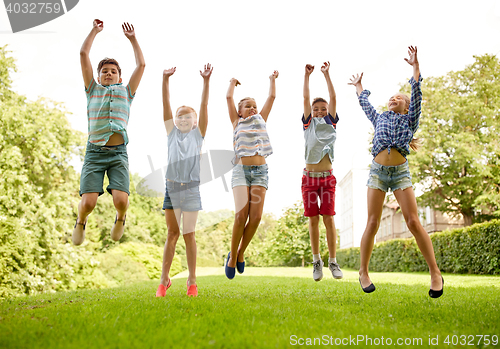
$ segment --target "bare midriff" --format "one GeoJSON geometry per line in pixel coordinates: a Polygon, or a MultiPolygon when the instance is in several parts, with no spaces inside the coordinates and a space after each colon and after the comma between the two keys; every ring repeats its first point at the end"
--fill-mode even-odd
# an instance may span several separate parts
{"type": "Polygon", "coordinates": [[[381,165],[386,166],[397,166],[403,164],[407,161],[403,155],[398,151],[394,148],[392,148],[390,153],[388,152],[388,148],[386,148],[377,154],[377,155],[374,159],[375,162],[381,165]]]}
{"type": "Polygon", "coordinates": [[[328,171],[332,169],[332,165],[329,158],[329,156],[327,153],[318,164],[306,164],[306,170],[312,172],[319,172],[328,171]]]}
{"type": "Polygon", "coordinates": [[[256,166],[266,164],[265,158],[263,156],[259,155],[255,155],[253,156],[249,156],[241,157],[238,162],[237,164],[240,164],[250,166],[256,166]]]}
{"type": "Polygon", "coordinates": [[[112,146],[124,144],[124,140],[121,134],[117,133],[113,133],[106,144],[106,146],[112,146]]]}

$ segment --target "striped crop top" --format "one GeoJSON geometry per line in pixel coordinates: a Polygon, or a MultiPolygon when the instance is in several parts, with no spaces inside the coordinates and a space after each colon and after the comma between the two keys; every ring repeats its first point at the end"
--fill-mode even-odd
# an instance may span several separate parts
{"type": "Polygon", "coordinates": [[[233,159],[233,164],[236,164],[241,157],[258,155],[266,157],[272,154],[272,149],[266,128],[266,123],[260,114],[252,115],[244,119],[240,117],[233,133],[233,145],[235,153],[235,159],[233,159]]]}

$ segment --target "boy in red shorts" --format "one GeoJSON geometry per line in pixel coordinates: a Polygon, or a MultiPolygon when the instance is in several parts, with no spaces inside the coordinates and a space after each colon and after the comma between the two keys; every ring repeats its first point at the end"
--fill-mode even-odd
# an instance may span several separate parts
{"type": "Polygon", "coordinates": [[[322,98],[315,98],[311,106],[309,88],[309,77],[315,67],[307,63],[305,69],[304,88],[303,92],[304,98],[304,114],[302,118],[304,131],[305,145],[305,159],[306,165],[302,179],[302,192],[304,207],[304,215],[309,218],[309,229],[313,259],[313,277],[315,281],[320,281],[323,276],[323,262],[320,255],[319,246],[319,227],[320,215],[322,215],[326,231],[329,254],[328,266],[334,278],[341,279],[343,274],[336,260],[336,230],[333,218],[335,214],[335,194],[336,180],[332,173],[332,164],[334,157],[334,145],[336,138],[336,124],[339,119],[336,113],[336,95],[329,74],[330,62],[325,62],[321,68],[327,83],[330,99],[329,103],[322,98]]]}

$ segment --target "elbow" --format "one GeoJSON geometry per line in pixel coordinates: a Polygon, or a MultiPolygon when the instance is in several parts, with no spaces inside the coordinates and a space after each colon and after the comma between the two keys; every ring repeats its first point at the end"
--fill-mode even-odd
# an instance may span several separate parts
{"type": "Polygon", "coordinates": [[[137,66],[143,69],[144,69],[146,65],[145,61],[141,61],[143,62],[140,62],[137,66]]]}
{"type": "Polygon", "coordinates": [[[89,56],[89,52],[85,51],[87,50],[81,49],[80,52],[80,57],[87,57],[89,56]]]}

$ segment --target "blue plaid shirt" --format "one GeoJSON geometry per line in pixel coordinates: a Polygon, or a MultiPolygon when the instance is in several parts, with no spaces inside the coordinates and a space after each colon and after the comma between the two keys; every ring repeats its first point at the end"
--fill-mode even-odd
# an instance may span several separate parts
{"type": "Polygon", "coordinates": [[[375,109],[368,100],[368,96],[370,95],[370,91],[364,90],[358,97],[360,105],[368,118],[372,123],[375,129],[373,141],[372,155],[375,157],[379,152],[387,148],[389,153],[393,147],[405,157],[410,153],[409,144],[413,138],[414,133],[416,132],[419,126],[419,119],[421,112],[421,105],[422,97],[421,84],[422,78],[420,75],[418,83],[412,76],[409,82],[411,85],[411,99],[408,114],[401,114],[390,111],[386,111],[381,114],[377,113],[375,109]]]}

